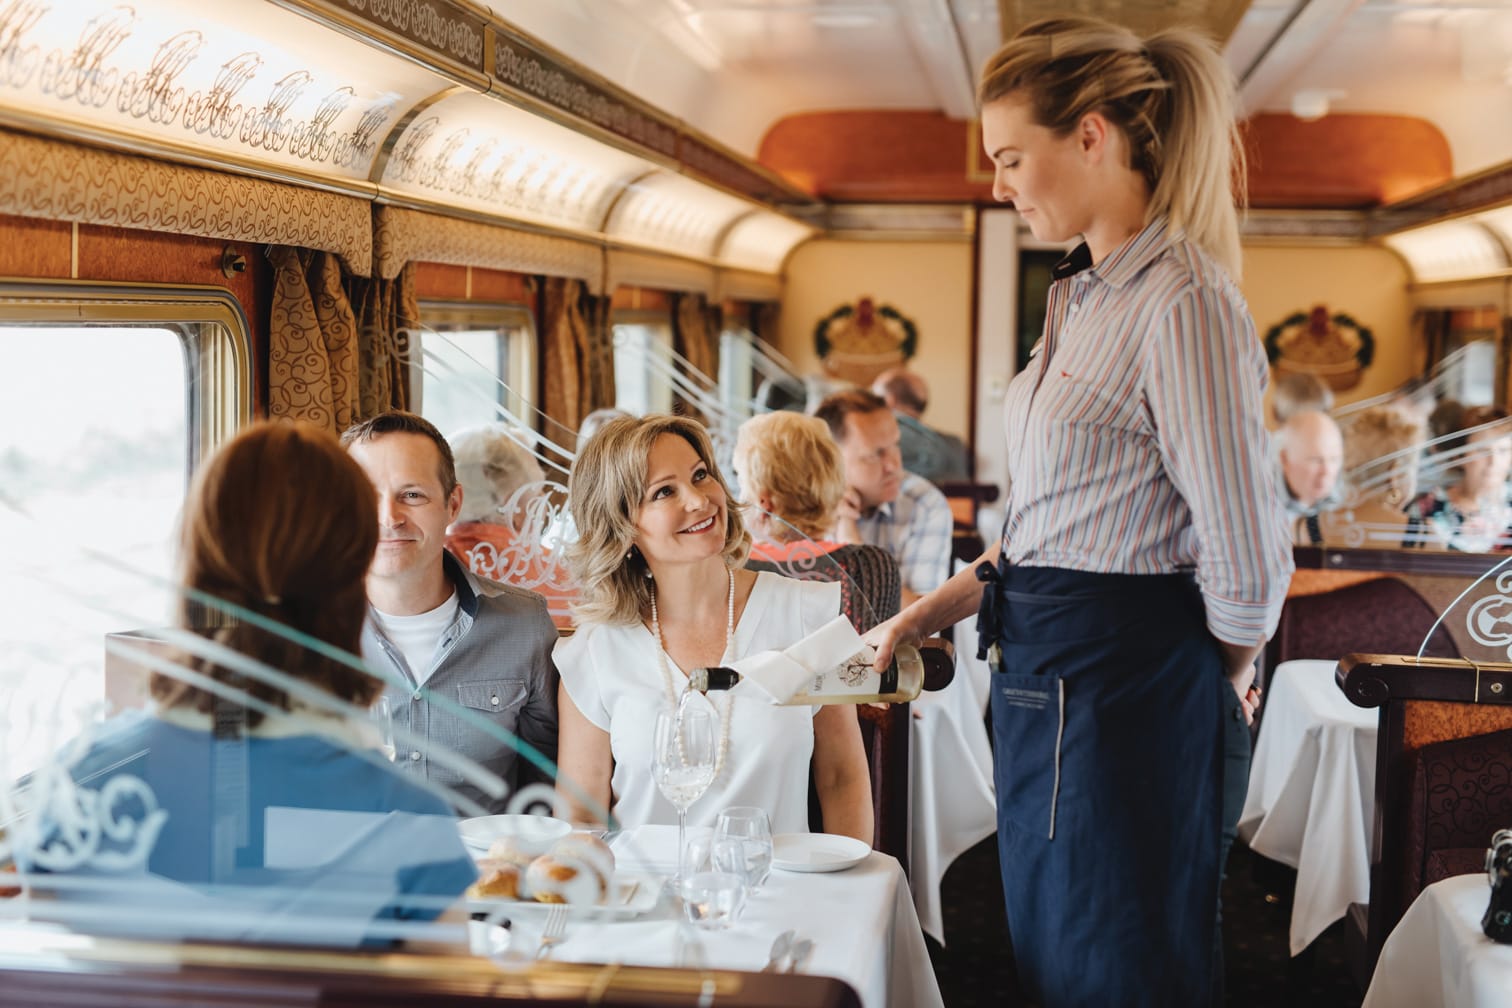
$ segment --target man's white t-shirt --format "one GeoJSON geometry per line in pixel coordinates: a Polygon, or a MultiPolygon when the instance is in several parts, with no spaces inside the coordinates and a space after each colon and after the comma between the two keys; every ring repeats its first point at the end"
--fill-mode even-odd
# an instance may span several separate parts
{"type": "Polygon", "coordinates": [[[448,599],[435,609],[413,616],[393,616],[372,608],[373,618],[381,634],[401,652],[418,685],[424,685],[435,667],[438,648],[446,631],[456,619],[459,606],[458,596],[454,588],[448,599]]]}

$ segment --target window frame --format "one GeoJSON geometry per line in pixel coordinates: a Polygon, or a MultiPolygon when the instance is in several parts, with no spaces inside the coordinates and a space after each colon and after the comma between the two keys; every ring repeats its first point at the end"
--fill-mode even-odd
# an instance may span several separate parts
{"type": "MultiPolygon", "coordinates": [[[[611,309],[608,325],[612,348],[617,352],[618,348],[613,346],[615,330],[618,325],[635,326],[651,329],[659,328],[665,331],[665,340],[657,340],[666,364],[681,373],[681,369],[673,357],[676,339],[672,317],[668,311],[644,308],[611,309]]],[[[675,389],[668,387],[666,404],[647,403],[647,413],[671,412],[677,396],[675,389]]],[[[627,408],[618,401],[619,379],[616,365],[616,408],[627,408]]],[[[650,372],[648,364],[646,373],[649,378],[650,372]]]]}
{"type": "MultiPolygon", "coordinates": [[[[415,331],[422,344],[428,330],[444,335],[449,331],[493,331],[502,334],[507,327],[524,329],[524,338],[510,339],[503,360],[507,376],[517,372],[524,377],[523,381],[506,382],[511,394],[504,406],[513,416],[539,430],[539,424],[536,406],[531,400],[538,380],[536,351],[538,330],[535,314],[529,306],[516,302],[487,302],[426,299],[419,302],[420,327],[415,331]]],[[[421,390],[414,409],[424,413],[424,379],[422,354],[412,355],[410,370],[410,388],[421,390]]]]}
{"type": "Polygon", "coordinates": [[[48,325],[150,327],[179,331],[186,347],[187,481],[204,458],[254,418],[252,401],[256,375],[250,323],[239,301],[229,290],[219,287],[100,281],[0,278],[0,325],[48,325]],[[219,327],[221,338],[206,338],[205,328],[219,327]]]}

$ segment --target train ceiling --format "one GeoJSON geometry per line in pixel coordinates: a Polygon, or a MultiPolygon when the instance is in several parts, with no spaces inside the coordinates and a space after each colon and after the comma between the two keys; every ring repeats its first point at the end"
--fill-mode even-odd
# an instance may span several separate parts
{"type": "MultiPolygon", "coordinates": [[[[985,182],[972,150],[973,79],[1006,30],[1052,10],[1100,12],[1151,27],[1174,19],[1202,23],[1224,41],[1257,137],[1285,134],[1290,145],[1262,146],[1259,164],[1282,179],[1276,205],[1300,206],[1317,179],[1286,173],[1296,167],[1350,165],[1388,118],[1436,132],[1442,140],[1378,157],[1392,178],[1351,178],[1336,207],[1386,205],[1381,215],[1347,224],[1363,237],[1416,229],[1438,218],[1465,218],[1512,202],[1512,27],[1512,5],[1373,0],[1071,0],[493,0],[487,7],[470,0],[14,0],[0,4],[0,125],[345,193],[397,205],[591,240],[607,248],[648,249],[724,269],[775,275],[795,244],[846,215],[801,183],[802,169],[770,154],[771,140],[804,120],[887,174],[889,153],[908,143],[946,149],[959,193],[926,197],[942,202],[981,200],[985,182]],[[867,116],[908,126],[881,147],[864,117],[849,135],[820,117],[867,116]]],[[[1499,217],[1484,226],[1492,249],[1508,247],[1499,217]]],[[[865,172],[847,175],[855,202],[867,201],[865,172]]],[[[817,149],[799,133],[789,151],[817,149]]]]}

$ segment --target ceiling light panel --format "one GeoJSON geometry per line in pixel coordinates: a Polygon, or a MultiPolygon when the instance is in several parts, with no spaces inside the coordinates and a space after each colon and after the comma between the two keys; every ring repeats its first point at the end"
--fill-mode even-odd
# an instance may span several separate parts
{"type": "Polygon", "coordinates": [[[472,93],[457,93],[421,111],[401,134],[383,171],[382,186],[394,192],[457,206],[488,215],[513,218],[579,231],[598,232],[616,197],[628,182],[652,169],[650,163],[500,101],[472,93]]]}
{"type": "Polygon", "coordinates": [[[388,132],[409,106],[446,85],[439,77],[406,61],[333,32],[311,30],[309,19],[268,4],[191,2],[187,0],[154,0],[149,4],[128,5],[116,0],[71,0],[67,3],[16,0],[0,7],[0,37],[7,41],[7,60],[0,76],[0,113],[22,121],[30,115],[70,124],[86,133],[118,142],[134,138],[201,155],[205,152],[351,181],[365,180],[388,132]]]}
{"type": "Polygon", "coordinates": [[[655,173],[630,185],[615,207],[606,230],[609,236],[618,240],[706,259],[713,258],[721,235],[739,218],[754,209],[752,204],[696,182],[684,176],[668,173],[655,173]]]}
{"type": "Polygon", "coordinates": [[[1386,237],[1384,241],[1403,256],[1410,264],[1414,281],[1431,282],[1471,278],[1502,270],[1508,267],[1506,255],[1501,246],[1489,232],[1472,218],[1436,224],[1386,237]]]}
{"type": "Polygon", "coordinates": [[[729,267],[773,274],[779,273],[788,255],[797,245],[816,233],[813,228],[784,216],[766,211],[759,211],[737,221],[725,238],[718,253],[719,261],[729,267]]]}

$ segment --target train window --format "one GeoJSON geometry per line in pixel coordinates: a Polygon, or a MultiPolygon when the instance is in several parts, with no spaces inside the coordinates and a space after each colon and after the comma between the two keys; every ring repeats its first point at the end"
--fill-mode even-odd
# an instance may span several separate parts
{"type": "Polygon", "coordinates": [[[658,412],[668,412],[672,409],[674,393],[673,387],[672,330],[662,315],[648,316],[642,313],[617,313],[613,316],[614,364],[617,407],[636,415],[658,412]]]}
{"type": "Polygon", "coordinates": [[[1495,402],[1495,382],[1498,371],[1497,344],[1493,339],[1481,338],[1461,343],[1462,350],[1453,356],[1444,384],[1447,397],[1455,399],[1465,405],[1486,405],[1495,402]]]}
{"type": "Polygon", "coordinates": [[[741,419],[749,417],[753,411],[752,405],[759,378],[755,370],[754,334],[745,328],[726,329],[720,336],[718,379],[720,400],[727,415],[741,419]]]}
{"type": "Polygon", "coordinates": [[[502,419],[506,412],[516,418],[527,418],[534,381],[532,354],[535,342],[531,313],[521,306],[453,306],[426,304],[421,306],[425,325],[418,335],[419,349],[412,372],[417,410],[446,434],[502,419]]]}
{"type": "Polygon", "coordinates": [[[157,292],[97,285],[0,285],[0,428],[7,432],[0,458],[0,580],[7,661],[0,664],[0,766],[14,773],[32,769],[101,707],[105,694],[105,634],[170,621],[176,599],[167,585],[173,571],[176,524],[193,463],[248,418],[250,395],[250,360],[245,319],[229,296],[189,294],[183,302],[157,292]]]}

